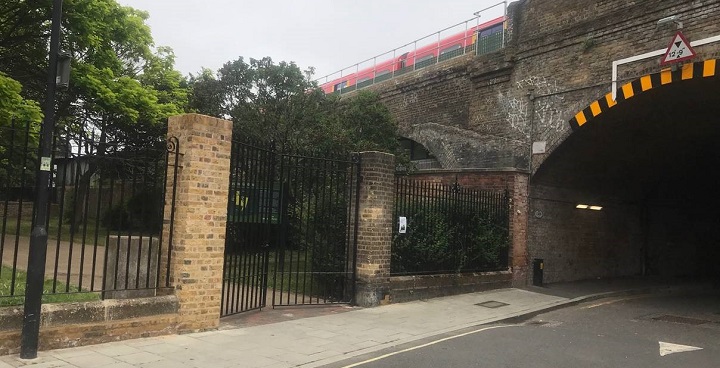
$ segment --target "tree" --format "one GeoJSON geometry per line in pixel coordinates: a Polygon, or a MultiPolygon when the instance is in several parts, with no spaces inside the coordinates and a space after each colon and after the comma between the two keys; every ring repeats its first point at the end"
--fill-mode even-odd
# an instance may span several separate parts
{"type": "Polygon", "coordinates": [[[293,150],[311,147],[326,151],[355,151],[373,149],[396,152],[398,146],[396,138],[396,126],[387,109],[375,94],[362,91],[352,98],[342,98],[325,95],[311,79],[313,70],[303,72],[293,63],[282,62],[275,64],[271,58],[253,59],[248,63],[242,57],[227,63],[213,76],[211,70],[205,69],[190,78],[191,93],[189,105],[191,109],[203,114],[232,119],[236,136],[265,141],[273,140],[281,150],[293,150]]]}
{"type": "MultiPolygon", "coordinates": [[[[173,70],[174,56],[169,48],[159,47],[154,53],[152,36],[146,22],[148,13],[119,5],[115,0],[65,0],[63,8],[63,26],[61,49],[71,54],[73,61],[70,89],[59,94],[57,118],[58,125],[68,129],[64,131],[80,136],[107,129],[107,139],[118,145],[134,144],[142,133],[153,134],[156,142],[163,134],[163,129],[151,129],[157,126],[162,126],[166,117],[183,111],[187,106],[187,86],[179,72],[173,70]]],[[[40,101],[44,95],[47,65],[47,48],[52,0],[29,0],[0,3],[0,69],[24,87],[23,94],[26,99],[40,101]]]]}
{"type": "Polygon", "coordinates": [[[0,126],[6,126],[11,119],[15,118],[21,121],[30,121],[37,122],[42,119],[41,109],[36,101],[26,99],[22,97],[21,93],[22,89],[22,85],[17,81],[0,72],[0,126]]]}
{"type": "MultiPolygon", "coordinates": [[[[56,136],[67,144],[59,145],[74,155],[86,156],[87,168],[79,178],[70,220],[74,226],[83,215],[83,201],[92,176],[103,168],[99,165],[107,155],[121,156],[130,154],[137,155],[153,148],[164,148],[165,122],[168,116],[182,113],[187,107],[187,83],[174,68],[174,55],[168,47],[153,48],[153,40],[147,23],[148,13],[119,5],[115,0],[64,0],[61,49],[72,56],[72,73],[69,89],[57,93],[56,136]]],[[[39,101],[44,96],[47,65],[47,48],[52,0],[28,0],[0,3],[0,69],[25,87],[23,91],[25,99],[39,101]]]]}
{"type": "Polygon", "coordinates": [[[21,84],[0,72],[0,183],[7,187],[20,185],[20,180],[31,180],[31,178],[21,178],[18,174],[22,169],[25,157],[22,152],[34,157],[38,141],[40,122],[42,116],[40,108],[35,101],[24,99],[21,95],[21,84]]]}

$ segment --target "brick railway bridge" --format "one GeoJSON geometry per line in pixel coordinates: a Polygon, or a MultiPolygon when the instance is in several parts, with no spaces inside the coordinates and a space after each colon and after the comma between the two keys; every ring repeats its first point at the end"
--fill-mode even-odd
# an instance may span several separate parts
{"type": "Polygon", "coordinates": [[[509,4],[506,47],[489,55],[466,55],[367,87],[381,94],[399,124],[401,135],[426,148],[430,158],[419,162],[421,177],[485,189],[509,189],[513,196],[511,261],[517,284],[530,281],[532,259],[543,258],[545,283],[627,275],[704,276],[720,271],[720,175],[715,171],[720,165],[720,69],[715,60],[720,54],[720,1],[660,0],[520,0],[509,4]],[[696,58],[663,68],[659,61],[679,28],[693,46],[696,58]],[[616,69],[617,97],[612,99],[613,65],[616,69]],[[600,210],[578,209],[577,205],[602,206],[600,210]]]}

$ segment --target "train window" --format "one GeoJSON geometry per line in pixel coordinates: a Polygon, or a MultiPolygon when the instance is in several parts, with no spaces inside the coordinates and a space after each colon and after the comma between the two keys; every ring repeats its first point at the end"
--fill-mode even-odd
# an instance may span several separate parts
{"type": "Polygon", "coordinates": [[[434,56],[433,54],[430,54],[426,55],[416,59],[415,62],[416,63],[417,63],[432,59],[434,58],[434,56]]]}
{"type": "Polygon", "coordinates": [[[334,85],[333,90],[335,92],[340,91],[344,88],[347,87],[347,81],[343,81],[343,82],[338,83],[334,85]]]}
{"type": "Polygon", "coordinates": [[[453,45],[442,50],[441,50],[440,54],[442,55],[448,53],[462,48],[462,45],[458,44],[454,45],[453,45]]]}
{"type": "Polygon", "coordinates": [[[375,77],[379,77],[390,73],[390,70],[389,70],[385,69],[387,70],[378,71],[375,73],[375,77]]]}
{"type": "Polygon", "coordinates": [[[492,35],[501,32],[503,28],[502,29],[503,25],[502,24],[498,24],[496,25],[486,29],[482,30],[479,32],[481,37],[492,35]]]}
{"type": "Polygon", "coordinates": [[[365,77],[358,79],[356,83],[358,84],[364,82],[371,80],[371,78],[369,77],[365,77]]]}

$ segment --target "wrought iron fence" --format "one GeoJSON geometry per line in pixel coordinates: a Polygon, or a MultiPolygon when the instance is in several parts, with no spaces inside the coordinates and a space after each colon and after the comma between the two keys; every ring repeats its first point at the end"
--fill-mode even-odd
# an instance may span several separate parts
{"type": "Polygon", "coordinates": [[[309,305],[350,302],[353,296],[354,274],[355,227],[359,161],[357,155],[292,153],[277,152],[273,145],[235,140],[233,144],[223,282],[221,315],[228,315],[268,306],[309,305]]]}
{"type": "Polygon", "coordinates": [[[449,273],[491,271],[506,269],[508,265],[509,235],[509,198],[507,192],[489,192],[464,188],[457,184],[449,185],[414,180],[410,178],[398,177],[396,181],[395,212],[395,224],[391,257],[391,274],[396,275],[449,273]]]}
{"type": "MultiPolygon", "coordinates": [[[[71,301],[146,296],[154,294],[157,289],[168,286],[169,249],[164,249],[162,231],[166,197],[174,210],[174,181],[173,176],[177,167],[177,140],[146,142],[142,145],[111,143],[110,135],[97,131],[72,132],[66,129],[55,132],[52,150],[49,213],[46,225],[48,233],[47,255],[45,273],[44,302],[71,301]]],[[[37,158],[40,123],[0,122],[0,243],[0,305],[23,304],[30,235],[35,220],[35,176],[39,163],[37,158]]]]}

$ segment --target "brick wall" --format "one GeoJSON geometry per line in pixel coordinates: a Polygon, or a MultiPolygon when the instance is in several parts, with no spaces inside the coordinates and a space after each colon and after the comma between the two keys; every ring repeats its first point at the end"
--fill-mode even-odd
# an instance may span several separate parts
{"type": "Polygon", "coordinates": [[[534,186],[531,191],[528,241],[529,245],[529,258],[544,258],[544,279],[546,283],[615,276],[626,276],[642,274],[642,250],[643,238],[640,209],[636,206],[605,201],[603,211],[578,210],[574,207],[578,204],[592,204],[591,195],[552,187],[534,186]]]}
{"type": "Polygon", "coordinates": [[[389,293],[391,302],[404,302],[466,293],[470,293],[510,287],[512,284],[513,274],[508,271],[503,271],[499,272],[493,272],[458,274],[426,275],[404,276],[394,276],[389,278],[389,293]]]}
{"type": "MultiPolygon", "coordinates": [[[[401,135],[420,143],[436,156],[442,170],[500,170],[513,169],[534,174],[552,152],[572,133],[569,122],[576,113],[611,90],[612,61],[665,48],[677,30],[674,24],[657,25],[657,20],[676,14],[683,23],[683,32],[691,42],[720,34],[720,1],[660,0],[606,0],[588,1],[566,0],[522,0],[509,4],[508,43],[505,49],[483,56],[467,55],[370,87],[381,94],[399,124],[401,135]],[[545,142],[546,153],[531,154],[532,142],[545,142]]],[[[491,185],[492,175],[486,175],[484,188],[513,186],[513,263],[526,272],[528,258],[548,254],[549,280],[566,280],[617,274],[632,274],[638,271],[638,249],[642,247],[638,235],[638,219],[634,210],[622,206],[608,209],[597,219],[576,216],[556,201],[572,200],[553,194],[550,201],[527,200],[527,177],[502,179],[491,185]],[[554,220],[533,218],[533,207],[547,208],[554,220]],[[614,235],[606,228],[616,222],[625,230],[614,235]],[[597,226],[598,236],[591,234],[592,226],[597,226]],[[608,269],[598,268],[604,261],[608,269]]],[[[659,57],[623,65],[617,70],[620,84],[660,71],[659,57]]],[[[697,60],[720,58],[720,42],[696,47],[697,60]]],[[[444,181],[454,181],[454,175],[449,175],[444,181]]],[[[520,272],[514,279],[526,279],[520,272]]],[[[460,174],[457,181],[468,180],[460,174]]]]}
{"type": "MultiPolygon", "coordinates": [[[[180,158],[176,186],[177,196],[175,205],[174,230],[172,238],[170,282],[180,303],[178,326],[180,332],[197,331],[216,328],[219,324],[223,267],[232,135],[232,122],[196,114],[189,114],[169,118],[167,135],[177,137],[179,142],[180,158]]],[[[169,226],[164,226],[164,248],[170,239],[169,226]]],[[[170,202],[166,201],[165,218],[169,220],[171,209],[170,202]]],[[[169,186],[168,193],[173,190],[169,186]]]]}
{"type": "MultiPolygon", "coordinates": [[[[612,61],[664,48],[677,30],[672,24],[657,26],[657,20],[672,15],[678,15],[684,24],[683,32],[692,41],[720,34],[720,1],[701,2],[684,0],[609,1],[545,0],[524,0],[511,3],[508,11],[509,27],[508,47],[495,53],[480,56],[466,55],[413,72],[368,88],[380,93],[400,126],[400,134],[424,145],[436,156],[443,169],[480,168],[510,168],[535,170],[570,133],[569,120],[593,101],[610,91],[612,61]],[[533,156],[533,165],[529,166],[530,144],[534,141],[547,141],[547,153],[533,156]]],[[[619,81],[626,82],[660,70],[658,57],[620,66],[619,81]]],[[[720,42],[697,47],[698,60],[720,57],[720,42]]]]}
{"type": "MultiPolygon", "coordinates": [[[[513,72],[512,85],[516,90],[509,93],[515,98],[520,98],[531,90],[535,97],[530,106],[533,111],[532,120],[526,122],[533,136],[532,141],[547,141],[547,154],[533,156],[533,169],[537,168],[558,145],[570,134],[568,122],[574,114],[588,106],[593,101],[611,91],[612,61],[665,48],[677,30],[673,24],[657,25],[658,19],[677,14],[683,22],[683,33],[692,41],[720,34],[720,1],[703,2],[680,0],[611,1],[539,0],[525,0],[513,7],[516,20],[516,43],[513,56],[516,61],[513,72]]],[[[620,85],[644,75],[661,71],[658,57],[622,65],[617,72],[620,85]]],[[[719,57],[720,45],[716,43],[697,47],[698,60],[719,57]]]]}
{"type": "Polygon", "coordinates": [[[362,152],[361,157],[361,180],[359,204],[359,219],[357,239],[356,262],[356,289],[355,304],[366,307],[379,305],[388,296],[388,278],[390,274],[390,267],[394,202],[395,190],[394,180],[395,168],[395,159],[394,155],[378,152],[362,152]]]}

